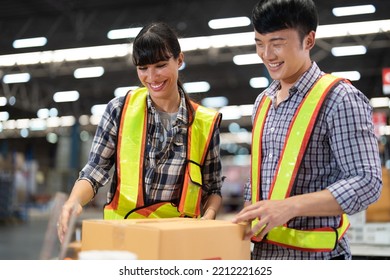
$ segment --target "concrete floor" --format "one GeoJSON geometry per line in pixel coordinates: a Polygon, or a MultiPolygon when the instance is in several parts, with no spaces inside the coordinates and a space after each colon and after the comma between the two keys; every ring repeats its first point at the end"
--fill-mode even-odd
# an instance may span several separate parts
{"type": "MultiPolygon", "coordinates": [[[[40,259],[40,255],[46,231],[48,227],[49,215],[45,213],[41,213],[40,215],[35,215],[31,217],[28,217],[26,221],[22,221],[15,218],[9,219],[0,223],[0,260],[36,260],[40,259]]],[[[55,245],[59,247],[59,244],[55,245]]]]}
{"type": "MultiPolygon", "coordinates": [[[[57,237],[55,226],[55,222],[53,222],[52,218],[51,208],[45,209],[29,209],[27,218],[23,221],[19,219],[15,218],[0,221],[0,260],[29,260],[52,259],[57,259],[61,249],[61,245],[57,237]]],[[[99,219],[102,217],[100,209],[86,209],[78,220],[78,227],[79,227],[81,220],[87,218],[95,218],[99,219]]],[[[71,237],[74,241],[76,238],[76,233],[71,237]]]]}

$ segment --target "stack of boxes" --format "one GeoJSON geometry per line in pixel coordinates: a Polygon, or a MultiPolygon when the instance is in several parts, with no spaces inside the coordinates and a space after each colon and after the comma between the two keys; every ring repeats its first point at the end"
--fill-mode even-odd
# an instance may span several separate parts
{"type": "Polygon", "coordinates": [[[390,171],[385,168],[382,169],[383,177],[383,186],[380,198],[377,202],[368,207],[368,210],[349,216],[351,226],[347,233],[348,236],[352,244],[384,245],[390,245],[390,175],[390,171]]]}

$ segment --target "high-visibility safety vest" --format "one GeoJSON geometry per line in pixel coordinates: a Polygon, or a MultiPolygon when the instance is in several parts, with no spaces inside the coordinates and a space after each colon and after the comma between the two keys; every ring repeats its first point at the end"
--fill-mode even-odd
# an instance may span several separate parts
{"type": "Polygon", "coordinates": [[[116,166],[116,188],[115,193],[111,201],[104,206],[104,219],[151,218],[190,217],[196,218],[200,216],[201,187],[202,181],[201,168],[205,159],[210,141],[216,126],[220,121],[220,114],[213,110],[206,108],[195,103],[192,104],[195,110],[193,122],[188,129],[187,166],[186,167],[179,205],[174,205],[170,202],[161,202],[151,205],[144,205],[144,159],[145,147],[147,139],[147,103],[146,99],[148,93],[146,88],[140,88],[127,95],[121,115],[120,126],[118,134],[116,166]]]}
{"type": "MultiPolygon", "coordinates": [[[[295,181],[301,161],[304,155],[314,126],[321,107],[329,91],[340,79],[328,74],[320,78],[306,96],[297,110],[289,127],[289,129],[270,190],[268,200],[280,200],[289,197],[295,181]]],[[[318,228],[307,230],[300,230],[287,227],[287,224],[271,229],[263,240],[259,240],[255,235],[252,239],[253,242],[265,242],[281,246],[305,251],[326,252],[334,249],[349,227],[349,222],[346,214],[343,214],[338,228],[318,228]]],[[[261,146],[263,130],[267,114],[271,104],[270,98],[263,96],[255,117],[252,136],[251,170],[252,200],[253,204],[261,199],[260,189],[261,181],[260,176],[261,172],[262,144],[261,146]]],[[[252,227],[260,221],[256,218],[252,223],[252,227]]]]}

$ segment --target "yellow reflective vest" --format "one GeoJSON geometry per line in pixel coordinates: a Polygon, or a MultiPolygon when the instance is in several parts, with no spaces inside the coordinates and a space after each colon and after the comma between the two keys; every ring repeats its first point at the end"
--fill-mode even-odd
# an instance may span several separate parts
{"type": "Polygon", "coordinates": [[[206,108],[195,103],[191,103],[195,110],[193,121],[188,130],[187,166],[186,167],[179,205],[174,205],[170,202],[162,202],[150,205],[144,205],[144,155],[147,136],[147,95],[148,93],[146,88],[141,88],[129,93],[126,97],[124,105],[122,110],[117,142],[116,175],[116,189],[113,197],[111,201],[104,206],[104,219],[150,218],[191,217],[195,218],[200,217],[201,188],[202,180],[201,168],[204,162],[208,149],[210,141],[217,126],[219,125],[221,117],[219,113],[213,110],[206,108]]]}
{"type": "MultiPolygon", "coordinates": [[[[289,127],[289,129],[270,190],[269,197],[270,200],[280,200],[289,197],[297,175],[299,167],[309,141],[311,133],[315,124],[317,116],[326,97],[331,88],[341,79],[328,74],[326,74],[317,81],[311,90],[306,96],[297,110],[289,127]]],[[[290,228],[285,225],[279,226],[274,228],[269,231],[264,240],[259,240],[255,235],[252,239],[253,242],[266,242],[290,248],[307,251],[332,251],[346,232],[349,226],[347,215],[343,214],[338,228],[317,228],[309,230],[301,230],[290,228]]],[[[260,177],[261,171],[262,147],[261,142],[263,129],[268,111],[271,105],[271,99],[264,96],[261,101],[254,120],[252,139],[251,168],[251,178],[252,204],[261,199],[260,188],[261,181],[260,177]]],[[[258,222],[258,219],[253,221],[252,226],[258,222]]]]}

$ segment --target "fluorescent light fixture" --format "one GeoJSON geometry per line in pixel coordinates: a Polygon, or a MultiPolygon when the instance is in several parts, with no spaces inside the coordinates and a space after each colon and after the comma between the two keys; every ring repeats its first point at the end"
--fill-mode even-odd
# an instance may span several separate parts
{"type": "Polygon", "coordinates": [[[349,46],[337,47],[333,47],[331,50],[332,55],[337,57],[342,56],[362,55],[367,52],[367,48],[365,46],[361,45],[357,45],[355,46],[349,46]]]}
{"type": "Polygon", "coordinates": [[[233,62],[237,65],[241,65],[258,64],[263,63],[263,62],[259,56],[258,57],[257,53],[252,53],[254,54],[249,54],[235,55],[233,58],[233,62]]]}
{"type": "Polygon", "coordinates": [[[339,72],[332,72],[331,74],[339,77],[347,79],[351,81],[356,81],[360,80],[361,75],[360,74],[358,71],[341,71],[339,72]]]}
{"type": "Polygon", "coordinates": [[[79,120],[80,125],[88,125],[89,123],[89,116],[87,115],[82,115],[80,116],[78,122],[79,120]]]}
{"type": "Polygon", "coordinates": [[[5,106],[7,103],[7,98],[5,97],[0,97],[0,106],[5,106]]]}
{"type": "Polygon", "coordinates": [[[36,119],[31,119],[30,124],[30,130],[33,131],[42,131],[46,129],[46,121],[44,119],[34,118],[36,119]]]}
{"type": "Polygon", "coordinates": [[[98,125],[102,117],[101,115],[93,115],[90,117],[90,121],[91,125],[98,125]]]}
{"type": "Polygon", "coordinates": [[[34,38],[18,39],[13,42],[13,46],[15,49],[24,48],[34,47],[38,47],[46,45],[47,41],[47,38],[43,37],[36,37],[34,38]]]}
{"type": "Polygon", "coordinates": [[[228,100],[226,97],[222,96],[217,96],[219,97],[209,97],[202,99],[201,103],[202,103],[203,106],[213,108],[219,108],[228,105],[228,100]]]}
{"type": "Polygon", "coordinates": [[[239,108],[242,116],[252,116],[253,112],[253,104],[245,104],[243,105],[239,105],[239,108]]]}
{"type": "Polygon", "coordinates": [[[117,57],[123,57],[130,54],[131,50],[131,44],[117,44],[113,45],[107,45],[88,47],[81,48],[63,49],[51,51],[34,52],[4,55],[0,55],[0,66],[26,65],[37,64],[55,63],[67,61],[78,61],[94,59],[101,59],[117,57]]]}
{"type": "Polygon", "coordinates": [[[29,73],[20,73],[16,74],[7,74],[3,76],[3,82],[7,84],[20,83],[25,83],[29,81],[31,77],[29,73]]]}
{"type": "Polygon", "coordinates": [[[239,106],[235,105],[231,105],[233,106],[228,106],[222,107],[219,111],[221,114],[222,112],[222,119],[225,120],[229,120],[240,119],[242,115],[239,106]]]}
{"type": "Polygon", "coordinates": [[[375,21],[357,22],[335,24],[318,26],[316,34],[316,38],[327,38],[349,36],[353,36],[371,34],[381,33],[385,33],[390,31],[390,20],[379,20],[375,21]]]}
{"type": "Polygon", "coordinates": [[[124,96],[128,91],[138,89],[136,88],[140,88],[137,86],[130,86],[126,87],[119,87],[114,90],[114,94],[116,98],[117,97],[124,96]]]}
{"type": "Polygon", "coordinates": [[[378,97],[374,98],[371,98],[370,101],[371,106],[375,108],[385,107],[389,107],[390,102],[390,98],[388,97],[378,97]]]}
{"type": "Polygon", "coordinates": [[[107,38],[113,40],[118,39],[135,38],[138,34],[142,28],[143,27],[136,27],[134,28],[129,28],[110,30],[107,34],[107,38]]]}
{"type": "Polygon", "coordinates": [[[230,17],[232,18],[228,18],[214,19],[209,21],[208,24],[211,29],[220,29],[236,27],[248,26],[251,22],[249,18],[247,17],[230,17]]]}
{"type": "Polygon", "coordinates": [[[98,116],[102,116],[106,108],[107,104],[96,104],[91,107],[91,111],[92,115],[98,116]]]}
{"type": "Polygon", "coordinates": [[[45,108],[42,108],[38,110],[37,113],[37,117],[40,119],[45,119],[49,117],[49,109],[45,108]]]}
{"type": "Polygon", "coordinates": [[[200,49],[219,48],[228,47],[232,47],[250,45],[254,45],[254,37],[253,32],[246,32],[244,33],[236,33],[220,35],[206,36],[187,38],[181,39],[180,42],[183,51],[188,51],[200,49]]]}
{"type": "Polygon", "coordinates": [[[199,81],[201,82],[194,82],[184,83],[183,86],[186,92],[189,93],[197,93],[206,92],[210,90],[210,85],[208,82],[204,81],[199,81]]]}
{"type": "Polygon", "coordinates": [[[20,136],[24,138],[27,138],[29,134],[29,132],[27,128],[22,128],[20,131],[20,136]]]}
{"type": "Polygon", "coordinates": [[[71,91],[66,91],[56,92],[53,96],[53,100],[58,103],[63,102],[73,102],[78,100],[79,98],[79,92],[75,90],[71,91]]]}
{"type": "Polygon", "coordinates": [[[376,9],[374,5],[368,4],[370,5],[366,5],[350,6],[333,8],[332,11],[333,15],[334,15],[337,17],[347,16],[363,14],[368,14],[375,13],[376,9]]]}
{"type": "MultiPolygon", "coordinates": [[[[126,44],[119,45],[108,45],[80,48],[71,49],[54,51],[51,59],[56,62],[67,61],[79,61],[93,59],[101,59],[117,57],[123,57],[129,54],[129,46],[126,44]]],[[[50,59],[49,55],[47,59],[50,59]]],[[[43,58],[40,59],[43,60],[43,58]]]]}
{"type": "Polygon", "coordinates": [[[74,71],[74,77],[78,79],[87,78],[99,77],[103,75],[104,73],[104,68],[100,66],[95,66],[97,67],[91,67],[79,68],[74,71]]]}
{"type": "Polygon", "coordinates": [[[57,117],[58,115],[58,110],[55,108],[51,108],[49,111],[49,117],[57,117]]]}
{"type": "Polygon", "coordinates": [[[6,129],[16,129],[16,120],[11,120],[13,119],[9,120],[8,120],[4,122],[4,124],[3,128],[6,129]]]}
{"type": "Polygon", "coordinates": [[[58,142],[58,135],[56,133],[50,132],[52,133],[48,133],[46,136],[46,139],[49,143],[54,144],[58,142]]]}
{"type": "Polygon", "coordinates": [[[1,112],[0,113],[0,121],[7,121],[9,118],[9,113],[5,111],[1,112]]]}
{"type": "Polygon", "coordinates": [[[18,129],[29,128],[30,126],[30,119],[17,119],[16,122],[16,128],[18,129]]]}
{"type": "Polygon", "coordinates": [[[252,88],[264,88],[268,87],[269,83],[269,82],[268,78],[264,77],[255,77],[250,79],[249,83],[252,88]]]}
{"type": "Polygon", "coordinates": [[[76,122],[76,120],[74,116],[62,116],[61,119],[61,125],[62,127],[66,127],[73,126],[76,122]]]}
{"type": "Polygon", "coordinates": [[[58,117],[51,117],[49,118],[48,118],[46,122],[48,128],[49,127],[60,127],[61,123],[61,119],[58,117]]]}
{"type": "MultiPolygon", "coordinates": [[[[24,53],[4,55],[0,55],[0,67],[7,67],[17,65],[23,65],[53,63],[66,61],[83,60],[88,60],[117,57],[123,57],[131,54],[132,44],[125,44],[105,45],[92,47],[68,49],[63,49],[52,51],[48,51],[24,53]]],[[[244,32],[242,33],[237,33],[220,35],[185,38],[179,40],[182,51],[191,51],[199,49],[220,48],[225,47],[248,46],[255,44],[253,32],[244,32]]],[[[319,26],[316,35],[317,38],[327,38],[362,35],[368,34],[385,33],[390,31],[390,19],[384,20],[336,24],[319,26]]]]}

